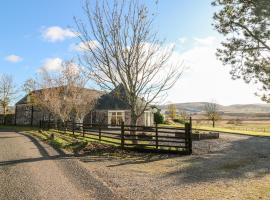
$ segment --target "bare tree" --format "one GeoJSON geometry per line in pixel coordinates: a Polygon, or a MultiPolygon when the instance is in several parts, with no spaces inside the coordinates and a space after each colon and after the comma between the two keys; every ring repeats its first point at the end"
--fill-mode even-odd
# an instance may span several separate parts
{"type": "Polygon", "coordinates": [[[215,127],[215,122],[221,118],[221,117],[218,111],[218,105],[214,102],[209,102],[211,103],[206,103],[205,108],[205,114],[209,121],[210,119],[212,122],[212,126],[215,127]]]}
{"type": "Polygon", "coordinates": [[[6,124],[6,115],[7,115],[9,110],[8,109],[10,104],[16,97],[16,89],[14,81],[12,76],[4,74],[0,76],[0,104],[3,110],[4,120],[4,124],[6,124]]]}
{"type": "Polygon", "coordinates": [[[83,122],[84,117],[92,110],[95,104],[97,98],[100,93],[93,90],[90,90],[85,88],[89,79],[85,74],[81,68],[72,61],[67,61],[62,63],[62,68],[59,72],[55,73],[50,73],[44,69],[35,80],[31,80],[26,81],[25,85],[25,90],[32,91],[30,92],[31,102],[39,107],[45,111],[53,114],[55,119],[61,119],[62,122],[70,120],[72,117],[74,121],[77,119],[81,122],[83,122]]]}
{"type": "Polygon", "coordinates": [[[190,117],[190,114],[189,114],[185,111],[181,111],[179,114],[181,120],[186,123],[186,121],[187,123],[190,117]]]}
{"type": "Polygon", "coordinates": [[[167,110],[169,118],[172,120],[176,119],[176,105],[174,104],[169,104],[167,110]]]}
{"type": "Polygon", "coordinates": [[[75,18],[78,36],[81,42],[82,52],[80,59],[82,65],[87,67],[90,77],[105,91],[112,90],[120,85],[123,86],[125,93],[124,99],[128,102],[131,112],[131,125],[136,125],[139,117],[141,116],[151,103],[157,102],[164,98],[166,93],[175,83],[181,75],[183,70],[180,63],[172,63],[172,59],[174,47],[170,45],[165,45],[164,41],[160,41],[157,37],[157,32],[153,31],[153,25],[154,15],[150,13],[147,7],[135,0],[114,0],[112,5],[105,0],[95,0],[95,7],[90,7],[89,1],[85,1],[84,10],[87,19],[87,23],[75,18]]]}

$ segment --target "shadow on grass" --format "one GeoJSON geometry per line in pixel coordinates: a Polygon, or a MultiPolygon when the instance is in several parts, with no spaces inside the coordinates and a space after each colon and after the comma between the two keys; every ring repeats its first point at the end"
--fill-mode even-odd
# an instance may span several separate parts
{"type": "Polygon", "coordinates": [[[181,159],[177,160],[178,165],[180,166],[184,164],[184,168],[179,168],[164,175],[164,177],[176,180],[175,181],[176,185],[180,185],[184,183],[191,183],[208,182],[220,180],[233,179],[255,178],[262,177],[270,173],[270,139],[265,138],[251,137],[242,137],[237,140],[231,141],[230,144],[223,149],[222,150],[218,150],[210,154],[196,156],[186,157],[185,159],[181,159]]]}
{"type": "Polygon", "coordinates": [[[135,150],[123,150],[119,148],[115,147],[113,148],[115,149],[105,149],[98,152],[90,152],[85,154],[80,157],[81,161],[86,162],[95,162],[114,161],[118,161],[116,162],[118,163],[109,165],[106,167],[114,167],[126,165],[138,164],[149,163],[161,160],[163,160],[175,157],[180,157],[177,154],[151,153],[140,152],[135,150]]]}

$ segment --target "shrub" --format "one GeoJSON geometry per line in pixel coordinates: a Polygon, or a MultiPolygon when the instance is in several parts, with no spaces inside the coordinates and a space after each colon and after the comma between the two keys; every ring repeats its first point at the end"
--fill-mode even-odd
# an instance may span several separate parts
{"type": "Polygon", "coordinates": [[[234,124],[234,120],[230,120],[226,123],[229,124],[234,124]]]}
{"type": "Polygon", "coordinates": [[[155,113],[154,114],[154,122],[157,124],[163,124],[164,122],[164,116],[159,112],[155,113]]]}
{"type": "Polygon", "coordinates": [[[226,123],[229,124],[238,125],[242,124],[242,120],[240,119],[236,119],[234,120],[230,120],[226,123]]]}

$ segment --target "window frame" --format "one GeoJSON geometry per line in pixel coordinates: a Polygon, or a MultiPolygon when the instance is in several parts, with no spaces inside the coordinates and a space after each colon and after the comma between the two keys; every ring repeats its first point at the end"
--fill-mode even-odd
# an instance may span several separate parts
{"type": "Polygon", "coordinates": [[[144,126],[146,126],[147,127],[152,125],[152,121],[151,116],[152,116],[152,112],[148,110],[147,110],[145,111],[144,112],[144,126]],[[146,123],[149,122],[149,125],[146,123]]]}
{"type": "Polygon", "coordinates": [[[121,125],[119,124],[120,125],[115,124],[117,125],[112,125],[111,122],[113,114],[114,113],[116,114],[114,115],[116,118],[117,120],[118,116],[121,116],[122,117],[122,121],[125,122],[125,111],[127,110],[108,110],[108,123],[109,127],[116,127],[121,125]],[[119,115],[117,114],[121,113],[121,115],[119,115]]]}

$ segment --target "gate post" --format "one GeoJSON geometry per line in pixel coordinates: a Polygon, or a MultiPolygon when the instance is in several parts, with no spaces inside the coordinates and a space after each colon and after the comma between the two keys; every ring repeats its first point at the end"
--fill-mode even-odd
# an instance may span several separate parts
{"type": "Polygon", "coordinates": [[[190,117],[189,133],[189,153],[192,154],[192,117],[190,117]]]}
{"type": "Polygon", "coordinates": [[[191,135],[192,133],[191,128],[191,124],[189,123],[185,123],[185,146],[186,150],[189,155],[192,154],[192,135],[191,135]]]}

